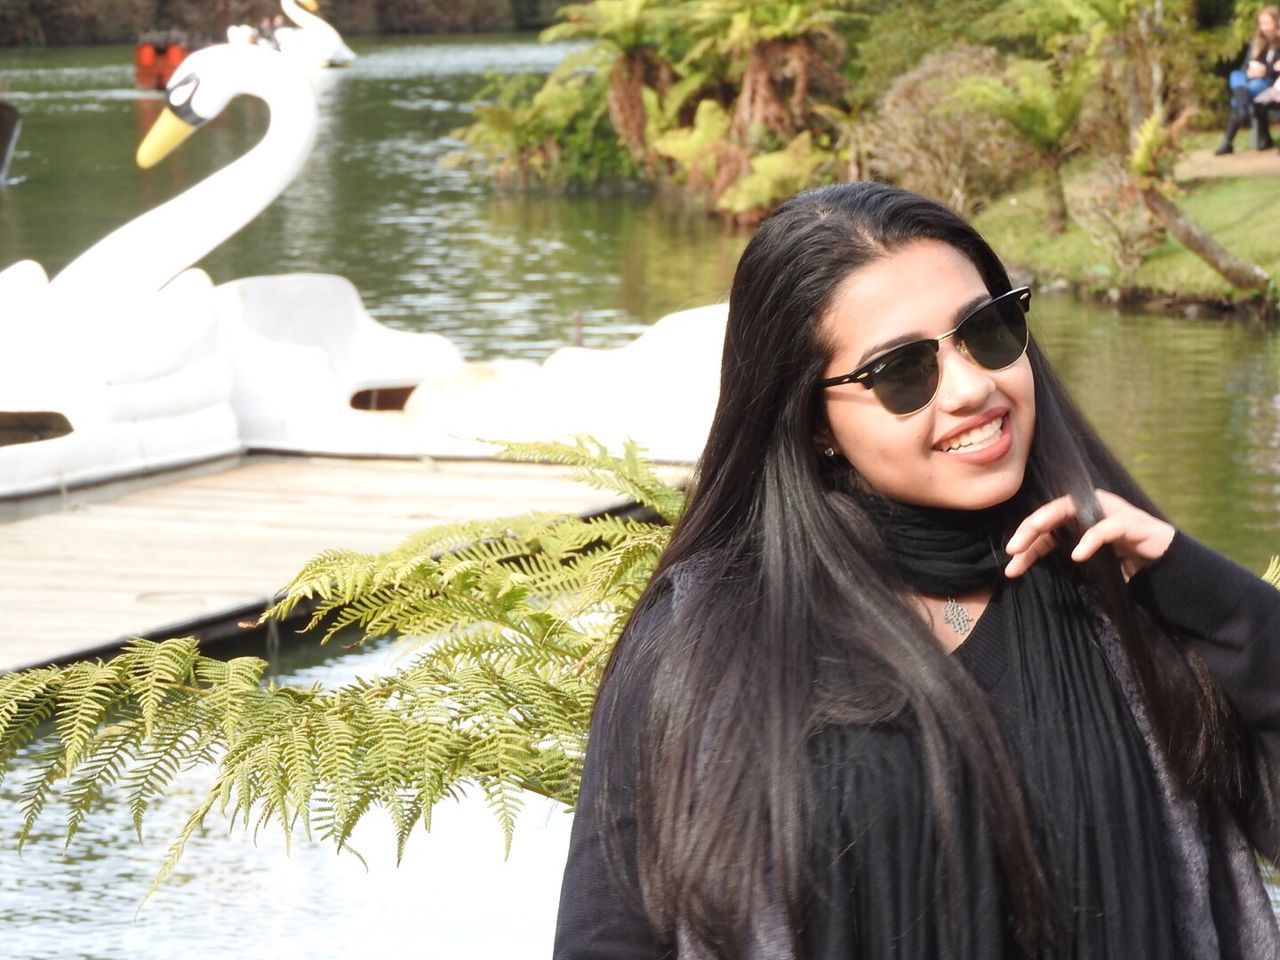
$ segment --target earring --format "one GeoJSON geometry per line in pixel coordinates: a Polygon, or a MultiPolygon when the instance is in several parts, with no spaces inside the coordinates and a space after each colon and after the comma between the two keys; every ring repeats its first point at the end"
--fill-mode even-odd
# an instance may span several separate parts
{"type": "Polygon", "coordinates": [[[830,458],[834,458],[836,454],[835,448],[828,446],[822,452],[825,457],[830,458]]]}

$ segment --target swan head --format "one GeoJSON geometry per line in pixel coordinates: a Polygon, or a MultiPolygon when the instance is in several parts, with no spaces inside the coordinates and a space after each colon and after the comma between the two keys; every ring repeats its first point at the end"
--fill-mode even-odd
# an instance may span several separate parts
{"type": "Polygon", "coordinates": [[[138,148],[135,160],[140,168],[149,169],[175,149],[212,116],[203,116],[194,109],[191,102],[199,88],[199,77],[194,74],[190,74],[179,81],[171,82],[166,95],[166,106],[138,148]]]}
{"type": "Polygon", "coordinates": [[[197,51],[185,58],[172,76],[166,91],[166,106],[138,148],[136,159],[138,166],[147,169],[158,163],[205,123],[219,115],[233,98],[242,94],[254,95],[267,99],[271,89],[301,83],[278,52],[251,44],[220,44],[197,51]]]}
{"type": "Polygon", "coordinates": [[[318,13],[319,6],[316,0],[298,0],[299,5],[309,12],[312,13],[318,13]]]}

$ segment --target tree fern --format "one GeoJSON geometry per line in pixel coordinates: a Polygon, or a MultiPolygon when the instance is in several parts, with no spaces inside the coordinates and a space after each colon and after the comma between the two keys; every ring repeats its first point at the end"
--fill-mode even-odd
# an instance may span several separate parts
{"type": "Polygon", "coordinates": [[[152,890],[171,874],[191,837],[213,813],[246,830],[278,829],[288,845],[295,831],[346,848],[358,822],[376,808],[391,820],[399,856],[416,827],[429,828],[434,805],[473,786],[483,794],[509,845],[517,815],[529,791],[570,805],[575,801],[591,706],[606,656],[667,541],[667,526],[683,509],[683,493],[660,477],[632,445],[615,457],[594,441],[510,447],[506,456],[568,465],[583,481],[634,500],[662,519],[652,522],[623,517],[546,514],[444,525],[417,533],[386,554],[325,551],[300,571],[267,616],[284,617],[306,603],[323,640],[354,626],[364,638],[398,635],[405,653],[398,671],[325,690],[262,683],[267,664],[253,657],[221,661],[201,655],[193,640],[133,641],[115,658],[0,676],[0,778],[42,732],[19,797],[24,820],[21,840],[29,839],[55,793],[67,804],[66,840],[69,844],[110,791],[122,791],[139,838],[150,807],[184,771],[212,763],[214,780],[174,838],[152,890]]]}

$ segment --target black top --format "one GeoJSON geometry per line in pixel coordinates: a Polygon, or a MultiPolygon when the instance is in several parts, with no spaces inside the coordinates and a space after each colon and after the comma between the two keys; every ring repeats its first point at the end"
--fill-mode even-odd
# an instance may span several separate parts
{"type": "MultiPolygon", "coordinates": [[[[1064,650],[1036,640],[1044,631],[1013,628],[1005,591],[998,591],[956,655],[987,694],[1023,782],[1033,828],[1059,909],[1057,956],[1113,959],[1178,957],[1170,880],[1156,786],[1146,748],[1099,644],[1085,642],[1064,650]]],[[[964,867],[963,922],[946,930],[933,879],[938,857],[916,743],[908,733],[886,729],[838,728],[821,733],[810,746],[820,804],[814,819],[811,899],[804,927],[808,954],[817,958],[995,958],[1012,955],[993,852],[978,812],[961,808],[960,855],[964,867]]],[[[562,891],[555,960],[653,960],[674,955],[645,919],[635,887],[634,817],[629,805],[642,696],[611,683],[602,693],[597,723],[606,721],[614,736],[591,735],[562,891]],[[606,770],[612,806],[602,815],[598,802],[606,770]],[[624,862],[613,863],[605,837],[613,833],[624,862]]],[[[1164,557],[1133,578],[1130,596],[1193,641],[1241,715],[1273,757],[1280,757],[1280,591],[1180,533],[1164,557]]],[[[1078,598],[1070,589],[1058,591],[1046,616],[1068,615],[1078,598]]],[[[670,604],[653,608],[649,617],[665,616],[670,604]]]]}
{"type": "Polygon", "coordinates": [[[1252,41],[1245,45],[1241,59],[1239,69],[1247,72],[1248,65],[1255,60],[1264,64],[1267,68],[1267,74],[1263,77],[1257,79],[1264,79],[1269,82],[1274,82],[1277,76],[1277,69],[1280,64],[1280,47],[1270,46],[1257,55],[1253,55],[1253,45],[1252,41]]]}

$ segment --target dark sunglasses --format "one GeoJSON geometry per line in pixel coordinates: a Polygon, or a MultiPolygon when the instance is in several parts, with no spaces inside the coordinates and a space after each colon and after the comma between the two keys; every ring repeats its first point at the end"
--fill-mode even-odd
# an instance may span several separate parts
{"type": "Polygon", "coordinates": [[[1027,350],[1029,336],[1025,313],[1029,310],[1030,288],[1021,287],[1004,294],[979,307],[962,319],[955,328],[938,337],[916,340],[894,348],[847,374],[818,381],[818,389],[849,383],[859,383],[872,390],[885,409],[897,415],[911,414],[929,405],[936,395],[940,381],[938,354],[942,340],[954,337],[958,348],[974,362],[988,370],[997,371],[1016,363],[1027,350]]]}

